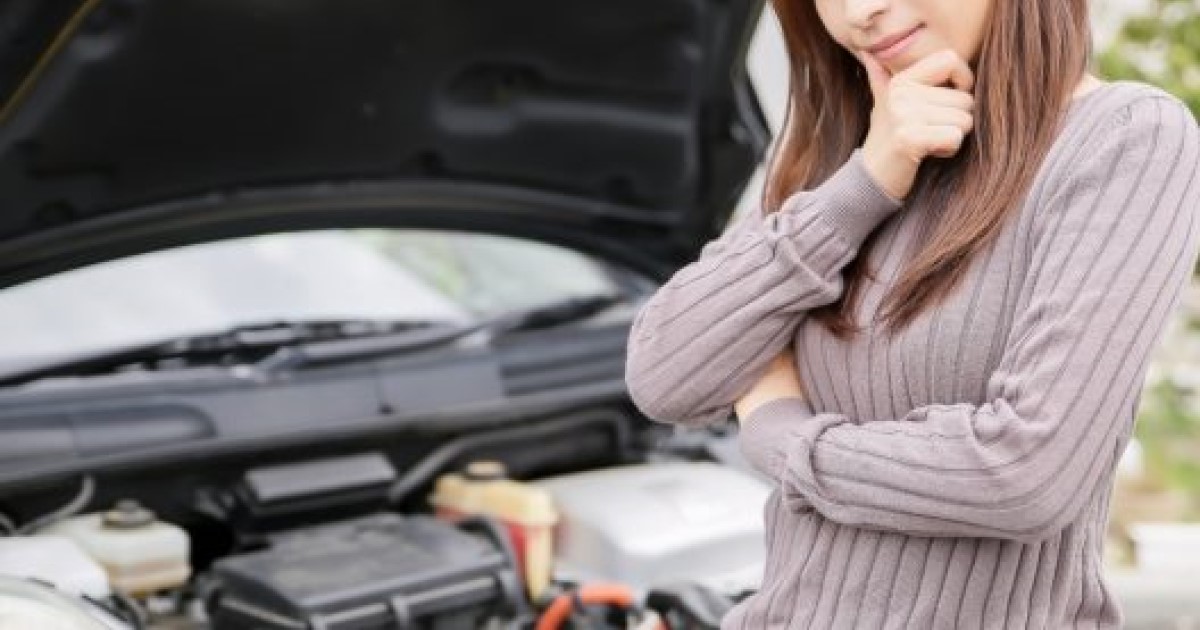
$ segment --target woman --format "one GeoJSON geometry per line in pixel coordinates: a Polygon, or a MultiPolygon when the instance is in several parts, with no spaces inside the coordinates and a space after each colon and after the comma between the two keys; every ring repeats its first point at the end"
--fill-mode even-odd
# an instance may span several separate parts
{"type": "Polygon", "coordinates": [[[790,117],[771,164],[761,209],[746,214],[659,289],[639,312],[629,338],[627,380],[634,403],[651,419],[689,426],[713,425],[737,413],[740,445],[749,462],[775,483],[764,511],[768,560],[760,589],[725,615],[722,628],[1117,628],[1121,611],[1102,575],[1101,556],[1114,468],[1130,437],[1147,363],[1196,263],[1200,202],[1200,131],[1184,104],[1159,89],[1136,82],[1103,83],[1086,73],[1091,48],[1085,0],[774,0],[792,62],[790,117]]]}

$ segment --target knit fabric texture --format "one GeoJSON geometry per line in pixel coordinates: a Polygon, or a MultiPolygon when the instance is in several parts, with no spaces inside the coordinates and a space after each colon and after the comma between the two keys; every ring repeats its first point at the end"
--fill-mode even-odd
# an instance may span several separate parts
{"type": "Polygon", "coordinates": [[[633,403],[651,420],[696,428],[731,420],[736,402],[784,348],[792,344],[805,395],[768,401],[743,419],[738,443],[747,460],[773,483],[763,511],[767,560],[760,590],[737,604],[722,620],[722,630],[932,628],[997,629],[1120,628],[1122,612],[1102,572],[1102,549],[1116,464],[1131,435],[1149,360],[1191,276],[1198,252],[1200,197],[1200,129],[1185,104],[1153,85],[1117,80],[1073,100],[1020,210],[1009,215],[997,240],[972,260],[966,277],[947,299],[890,338],[874,321],[883,298],[936,219],[954,221],[954,208],[930,208],[891,199],[870,177],[859,150],[823,184],[791,194],[777,213],[745,212],[640,306],[629,337],[625,376],[633,403]],[[806,312],[837,300],[844,290],[843,270],[877,229],[881,233],[866,257],[877,278],[866,285],[854,318],[865,330],[849,341],[838,340],[806,312]]]}

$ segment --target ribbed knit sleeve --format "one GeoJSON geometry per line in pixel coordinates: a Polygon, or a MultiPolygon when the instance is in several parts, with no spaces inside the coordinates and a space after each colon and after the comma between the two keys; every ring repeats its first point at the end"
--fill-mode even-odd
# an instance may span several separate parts
{"type": "Polygon", "coordinates": [[[789,342],[805,311],[835,301],[843,291],[842,268],[854,258],[869,232],[902,205],[882,191],[864,167],[860,150],[856,150],[847,162],[820,186],[788,196],[780,211],[763,216],[759,209],[751,209],[718,238],[705,245],[698,259],[678,270],[641,308],[634,319],[627,347],[626,380],[633,403],[650,419],[689,426],[709,425],[731,417],[734,402],[752,386],[755,377],[789,342]]]}
{"type": "Polygon", "coordinates": [[[1029,298],[1015,315],[997,368],[987,381],[985,404],[928,405],[891,420],[863,422],[839,413],[815,413],[804,398],[782,398],[761,405],[744,419],[740,445],[753,465],[780,482],[785,502],[794,510],[814,510],[839,523],[916,535],[994,537],[1027,542],[1050,537],[1071,523],[1102,480],[1108,479],[1129,437],[1150,355],[1180,297],[1197,259],[1200,192],[1200,131],[1188,110],[1176,99],[1149,96],[1124,105],[1088,144],[1081,160],[1066,167],[1035,216],[1029,273],[1021,282],[1029,298]]]}

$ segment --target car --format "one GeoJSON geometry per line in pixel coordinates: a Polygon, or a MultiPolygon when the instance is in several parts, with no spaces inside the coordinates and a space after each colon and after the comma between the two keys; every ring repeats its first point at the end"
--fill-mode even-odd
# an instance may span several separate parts
{"type": "Polygon", "coordinates": [[[646,419],[628,398],[623,371],[629,327],[646,297],[723,229],[763,156],[771,134],[744,66],[762,0],[481,1],[477,0],[10,0],[0,4],[0,530],[0,604],[29,627],[168,628],[457,628],[654,627],[714,627],[723,609],[754,588],[762,570],[760,507],[769,487],[738,459],[729,426],[687,432],[646,419]]]}

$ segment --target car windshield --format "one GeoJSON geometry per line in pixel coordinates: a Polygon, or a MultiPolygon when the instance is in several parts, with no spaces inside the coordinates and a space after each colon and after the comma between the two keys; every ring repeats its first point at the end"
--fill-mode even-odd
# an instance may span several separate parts
{"type": "Polygon", "coordinates": [[[466,323],[486,316],[578,296],[612,292],[616,285],[609,267],[577,252],[529,240],[463,232],[387,229],[358,229],[280,233],[181,247],[102,263],[0,290],[0,369],[273,321],[373,320],[466,323]]]}

